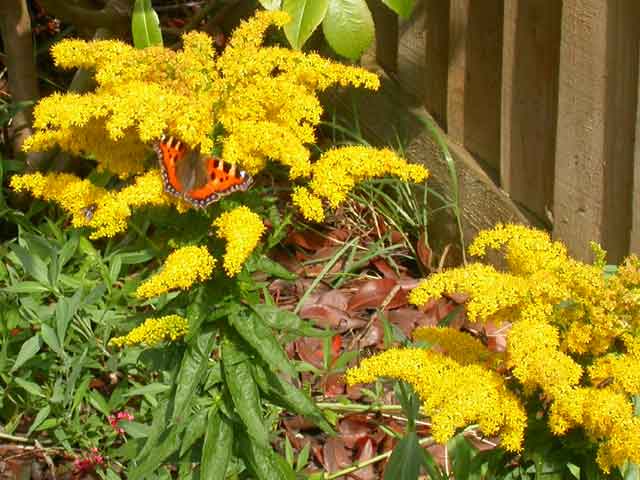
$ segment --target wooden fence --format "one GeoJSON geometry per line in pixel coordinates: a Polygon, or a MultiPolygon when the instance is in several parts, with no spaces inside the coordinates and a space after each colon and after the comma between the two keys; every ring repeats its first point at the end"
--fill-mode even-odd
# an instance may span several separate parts
{"type": "MultiPolygon", "coordinates": [[[[447,135],[458,162],[465,218],[471,225],[470,235],[496,221],[527,221],[551,228],[555,237],[565,241],[575,256],[590,259],[589,239],[599,241],[609,252],[609,261],[617,261],[630,252],[640,253],[640,123],[638,67],[639,63],[640,7],[639,0],[421,0],[409,21],[402,22],[378,0],[370,0],[377,27],[375,60],[392,80],[383,93],[391,107],[372,104],[371,99],[359,103],[367,120],[374,118],[372,132],[388,129],[391,115],[398,122],[403,110],[433,117],[447,135]]],[[[446,172],[436,164],[432,142],[423,138],[424,131],[412,129],[410,154],[430,164],[436,181],[446,182],[446,172]]]]}

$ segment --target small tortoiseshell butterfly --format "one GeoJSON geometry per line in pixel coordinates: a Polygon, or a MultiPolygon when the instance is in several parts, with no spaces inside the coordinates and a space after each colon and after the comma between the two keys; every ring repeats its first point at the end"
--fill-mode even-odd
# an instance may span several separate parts
{"type": "Polygon", "coordinates": [[[182,199],[196,207],[204,208],[225,196],[237,191],[246,191],[251,185],[253,180],[251,176],[234,164],[230,164],[216,157],[203,155],[198,151],[190,149],[183,143],[172,137],[163,136],[161,140],[153,145],[157,155],[161,169],[165,191],[172,195],[182,199]]]}

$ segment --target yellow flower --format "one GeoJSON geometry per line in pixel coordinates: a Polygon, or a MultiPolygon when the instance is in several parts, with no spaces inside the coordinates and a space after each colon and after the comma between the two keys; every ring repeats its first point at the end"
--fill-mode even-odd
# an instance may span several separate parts
{"type": "Polygon", "coordinates": [[[292,201],[300,210],[305,219],[314,222],[321,222],[325,219],[324,211],[321,199],[313,194],[305,187],[294,187],[292,197],[292,201]]]}
{"type": "Polygon", "coordinates": [[[452,328],[436,327],[419,327],[413,331],[413,340],[426,342],[445,355],[453,359],[462,365],[466,365],[476,363],[482,363],[490,357],[491,353],[481,342],[470,335],[452,328]]]}
{"type": "Polygon", "coordinates": [[[498,271],[490,266],[477,263],[460,268],[453,269],[437,274],[431,275],[412,290],[409,296],[409,302],[418,306],[422,306],[430,300],[439,298],[443,295],[457,293],[466,294],[470,296],[466,306],[469,319],[473,322],[482,322],[493,321],[497,323],[514,320],[517,313],[517,307],[521,305],[529,295],[529,286],[525,280],[514,275],[498,271]]]}
{"type": "Polygon", "coordinates": [[[482,432],[488,435],[502,434],[504,448],[510,451],[521,451],[526,423],[526,415],[518,400],[506,387],[502,379],[496,374],[478,365],[468,365],[464,366],[449,358],[434,352],[420,349],[407,348],[405,349],[391,349],[362,361],[358,367],[348,370],[346,375],[348,384],[367,383],[382,377],[403,380],[412,385],[421,400],[424,414],[431,417],[433,438],[440,443],[445,443],[455,434],[456,430],[477,422],[482,432]]]}
{"type": "Polygon", "coordinates": [[[109,345],[118,347],[129,346],[144,344],[148,346],[154,346],[164,341],[175,341],[183,337],[188,331],[188,321],[177,315],[169,315],[155,319],[153,318],[148,319],[141,325],[130,331],[127,335],[113,338],[109,341],[109,345]]]}
{"type": "Polygon", "coordinates": [[[312,179],[308,186],[314,195],[326,199],[332,208],[339,206],[358,182],[371,178],[393,175],[405,181],[422,182],[428,177],[428,171],[421,165],[409,164],[390,150],[386,149],[378,150],[362,146],[351,146],[331,150],[324,153],[312,168],[312,179]]]}
{"type": "Polygon", "coordinates": [[[205,247],[199,246],[188,246],[179,249],[171,253],[167,258],[161,271],[146,281],[137,288],[136,295],[140,298],[151,298],[175,289],[186,290],[192,286],[195,282],[202,282],[208,279],[212,275],[216,262],[205,247]]]}
{"type": "Polygon", "coordinates": [[[217,236],[226,240],[226,248],[224,256],[224,268],[228,276],[233,276],[240,272],[243,264],[257,245],[265,229],[264,225],[260,217],[245,206],[240,206],[233,210],[224,213],[214,221],[214,226],[218,228],[217,236]]]}

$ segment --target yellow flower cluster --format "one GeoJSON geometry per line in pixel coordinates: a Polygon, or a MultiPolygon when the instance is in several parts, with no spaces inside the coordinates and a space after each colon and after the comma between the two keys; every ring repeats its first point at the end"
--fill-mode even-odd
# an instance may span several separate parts
{"type": "Polygon", "coordinates": [[[260,217],[245,206],[240,206],[233,210],[222,214],[214,222],[214,226],[218,229],[217,234],[218,237],[226,240],[226,247],[224,257],[224,268],[228,276],[233,276],[240,272],[243,264],[257,245],[261,237],[265,230],[265,227],[260,217]]]}
{"type": "Polygon", "coordinates": [[[183,337],[188,331],[188,321],[177,315],[168,315],[156,319],[152,318],[148,319],[141,325],[130,331],[127,335],[113,338],[109,341],[109,345],[118,347],[129,346],[144,344],[148,346],[153,346],[167,340],[175,341],[183,337]]]}
{"type": "Polygon", "coordinates": [[[210,37],[198,31],[183,35],[183,49],[177,52],[161,47],[138,49],[117,41],[107,40],[87,42],[80,40],[63,40],[52,48],[55,63],[62,68],[82,68],[94,70],[98,86],[93,93],[53,95],[42,100],[35,109],[36,132],[27,145],[30,151],[46,150],[56,145],[74,154],[91,153],[102,167],[123,176],[142,172],[148,143],[166,133],[174,135],[191,147],[206,152],[212,151],[215,141],[210,135],[217,123],[224,128],[223,158],[231,163],[239,163],[252,173],[257,173],[269,158],[289,166],[291,178],[310,174],[309,152],[304,145],[315,141],[314,128],[319,122],[322,109],[315,92],[334,84],[361,86],[375,90],[380,85],[377,76],[359,68],[338,64],[315,55],[262,45],[264,33],[270,25],[282,26],[290,20],[285,12],[260,12],[236,29],[223,54],[217,57],[210,37]]]}
{"type": "Polygon", "coordinates": [[[554,401],[549,416],[549,424],[552,431],[560,436],[573,427],[582,426],[591,438],[599,442],[597,461],[600,467],[607,473],[614,467],[623,465],[625,461],[640,463],[640,417],[633,416],[633,406],[627,397],[608,388],[574,388],[565,392],[554,401]]]}
{"type": "MultiPolygon", "coordinates": [[[[632,416],[631,396],[640,394],[640,338],[636,336],[640,327],[640,260],[632,255],[615,272],[607,275],[603,271],[605,251],[594,246],[595,264],[586,264],[571,258],[563,244],[552,241],[547,233],[517,225],[500,225],[493,229],[480,233],[469,249],[471,254],[483,256],[490,248],[503,252],[509,270],[503,271],[478,263],[432,275],[411,292],[409,300],[418,306],[446,294],[459,293],[469,295],[466,305],[469,319],[475,322],[511,322],[506,351],[507,367],[524,388],[523,401],[534,395],[543,395],[550,406],[549,429],[559,436],[576,427],[582,427],[599,446],[597,462],[605,472],[627,460],[637,462],[640,458],[640,418],[632,416]],[[620,341],[624,342],[626,352],[618,353],[620,341]]],[[[436,329],[420,329],[415,337],[431,343],[463,363],[466,351],[456,352],[456,341],[452,339],[450,348],[437,338],[436,329]]]]}
{"type": "Polygon", "coordinates": [[[208,279],[212,275],[216,262],[205,247],[199,246],[187,246],[179,249],[171,253],[167,258],[160,272],[151,277],[138,287],[136,294],[139,298],[151,298],[175,289],[185,290],[192,286],[195,282],[202,282],[208,279]]]}
{"type": "Polygon", "coordinates": [[[438,327],[419,327],[413,331],[413,336],[414,340],[427,342],[431,347],[431,349],[439,351],[462,365],[467,365],[476,363],[481,364],[488,360],[492,354],[481,342],[470,335],[452,328],[438,327]]]}
{"type": "Polygon", "coordinates": [[[118,191],[108,190],[96,186],[88,180],[64,173],[51,173],[45,174],[37,173],[12,176],[11,187],[18,192],[27,191],[37,198],[56,203],[72,216],[72,225],[77,228],[86,226],[94,230],[89,237],[93,239],[113,236],[126,230],[128,220],[132,213],[132,208],[147,206],[164,206],[174,202],[164,194],[162,180],[157,170],[151,170],[136,178],[133,184],[118,191]]]}
{"type": "Polygon", "coordinates": [[[334,209],[346,200],[348,194],[357,183],[367,179],[393,175],[405,181],[422,182],[427,178],[429,173],[426,168],[421,165],[408,163],[392,151],[387,149],[378,150],[362,146],[350,146],[330,150],[324,153],[320,158],[311,168],[312,179],[309,183],[309,188],[302,188],[295,191],[292,197],[293,203],[299,207],[304,217],[311,221],[320,221],[325,218],[321,208],[323,198],[334,209]]]}
{"type": "Polygon", "coordinates": [[[432,351],[413,348],[405,349],[391,349],[362,361],[358,367],[348,370],[346,375],[348,384],[368,383],[382,377],[403,380],[412,385],[422,402],[423,413],[431,417],[433,438],[440,443],[445,443],[455,434],[456,430],[476,422],[484,434],[489,435],[501,434],[502,446],[509,451],[521,451],[526,423],[526,414],[516,397],[506,387],[501,377],[478,365],[462,365],[450,358],[432,351]]]}

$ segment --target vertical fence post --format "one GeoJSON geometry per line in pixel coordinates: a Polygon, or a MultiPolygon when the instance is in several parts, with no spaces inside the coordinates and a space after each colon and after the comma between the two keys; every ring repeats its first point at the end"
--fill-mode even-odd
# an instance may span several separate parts
{"type": "Polygon", "coordinates": [[[561,3],[557,0],[513,0],[505,2],[502,75],[501,155],[500,172],[501,185],[511,198],[539,218],[550,222],[547,213],[553,209],[553,181],[556,141],[557,95],[560,34],[561,3]]]}
{"type": "Polygon", "coordinates": [[[454,140],[462,144],[489,168],[490,173],[497,174],[499,167],[500,145],[500,99],[501,95],[502,31],[504,0],[451,0],[449,30],[449,58],[447,104],[447,131],[454,140]]]}
{"type": "Polygon", "coordinates": [[[556,163],[554,198],[554,235],[564,240],[573,254],[582,259],[590,259],[589,239],[599,241],[610,252],[609,261],[617,262],[627,253],[630,239],[633,165],[638,79],[638,40],[639,6],[637,0],[564,0],[562,9],[556,163]]]}
{"type": "Polygon", "coordinates": [[[425,107],[445,131],[447,127],[447,75],[449,59],[449,18],[450,2],[446,0],[425,0],[425,7],[425,107]]]}
{"type": "Polygon", "coordinates": [[[398,16],[390,9],[379,0],[368,0],[368,5],[373,17],[375,25],[375,50],[377,63],[387,72],[396,72],[398,67],[398,51],[399,39],[398,16]]]}
{"type": "Polygon", "coordinates": [[[634,150],[633,175],[632,206],[632,222],[630,238],[630,253],[634,253],[640,256],[640,107],[640,79],[638,82],[638,96],[636,104],[635,149],[634,150]]]}

